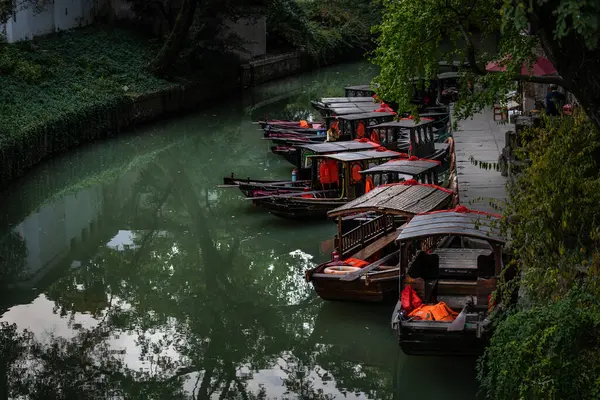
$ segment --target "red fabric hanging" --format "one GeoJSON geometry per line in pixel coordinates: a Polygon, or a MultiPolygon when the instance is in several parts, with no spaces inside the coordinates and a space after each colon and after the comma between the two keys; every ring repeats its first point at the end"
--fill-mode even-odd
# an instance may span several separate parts
{"type": "Polygon", "coordinates": [[[325,159],[320,162],[319,169],[320,181],[323,185],[327,184],[338,183],[339,181],[339,177],[337,163],[334,159],[325,159]]]}
{"type": "Polygon", "coordinates": [[[407,285],[403,290],[401,294],[401,309],[409,313],[423,304],[422,301],[412,287],[413,286],[407,285]]]}

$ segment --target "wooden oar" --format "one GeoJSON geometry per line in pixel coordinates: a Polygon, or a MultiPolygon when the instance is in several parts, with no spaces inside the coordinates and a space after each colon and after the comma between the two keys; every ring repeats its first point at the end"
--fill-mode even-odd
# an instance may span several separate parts
{"type": "Polygon", "coordinates": [[[329,190],[307,191],[300,191],[300,190],[292,193],[280,194],[271,195],[267,196],[253,197],[246,197],[245,200],[258,200],[260,199],[279,198],[296,197],[308,194],[315,194],[331,192],[335,192],[335,190],[329,190]]]}
{"type": "Polygon", "coordinates": [[[237,188],[240,186],[236,184],[229,185],[223,184],[219,184],[221,185],[216,185],[217,188],[237,188]]]}
{"type": "Polygon", "coordinates": [[[381,259],[363,268],[358,271],[348,274],[339,279],[341,281],[353,281],[361,277],[361,276],[383,264],[394,256],[399,255],[399,250],[388,255],[381,259]]]}
{"type": "Polygon", "coordinates": [[[471,305],[472,307],[472,299],[471,299],[469,300],[468,300],[463,308],[455,320],[448,326],[447,331],[463,331],[465,326],[467,314],[467,310],[471,305]]]}

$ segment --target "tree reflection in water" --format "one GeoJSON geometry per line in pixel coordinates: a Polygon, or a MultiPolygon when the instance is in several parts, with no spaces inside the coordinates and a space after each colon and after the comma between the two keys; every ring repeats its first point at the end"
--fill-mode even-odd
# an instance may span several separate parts
{"type": "Polygon", "coordinates": [[[117,248],[103,246],[79,267],[49,287],[44,295],[54,304],[55,312],[66,318],[73,333],[72,338],[51,335],[42,338],[6,325],[2,327],[3,393],[5,398],[23,397],[32,399],[119,398],[160,399],[214,398],[272,398],[268,388],[253,381],[253,374],[276,368],[281,373],[282,398],[291,395],[315,399],[333,398],[318,383],[329,378],[315,376],[317,359],[328,347],[317,348],[308,340],[321,304],[303,279],[302,272],[310,261],[290,254],[278,255],[271,251],[256,251],[251,240],[243,240],[246,233],[236,222],[205,206],[208,182],[192,172],[210,165],[185,165],[177,160],[183,150],[194,151],[193,143],[186,143],[176,151],[164,154],[141,173],[135,188],[138,204],[124,204],[119,218],[126,227],[134,221],[150,228],[132,235],[131,244],[117,248]],[[134,338],[135,348],[118,346],[120,336],[134,338]],[[80,321],[82,314],[92,315],[94,327],[84,328],[80,321]],[[137,369],[130,361],[132,353],[138,355],[137,369]]]}
{"type": "MultiPolygon", "coordinates": [[[[84,180],[102,186],[105,219],[111,231],[97,243],[107,243],[68,256],[82,262],[78,268],[68,269],[44,288],[34,300],[1,313],[3,321],[16,322],[21,329],[5,324],[0,329],[0,399],[268,399],[279,398],[328,399],[336,397],[386,399],[403,397],[392,389],[421,380],[429,385],[429,377],[419,378],[410,366],[400,369],[399,379],[393,376],[394,367],[404,362],[389,326],[390,309],[326,303],[317,298],[302,276],[321,242],[335,233],[335,226],[328,221],[323,228],[290,225],[260,213],[252,213],[250,204],[240,199],[238,191],[215,191],[215,184],[233,171],[270,177],[288,176],[291,168],[285,161],[267,170],[266,148],[258,133],[255,142],[247,138],[253,128],[245,115],[242,122],[229,117],[240,113],[229,104],[223,118],[208,117],[186,123],[180,119],[164,130],[181,130],[171,142],[166,134],[156,146],[148,146],[149,156],[132,163],[128,161],[129,149],[119,156],[111,174],[94,174],[84,180]],[[118,197],[112,180],[125,165],[132,165],[130,176],[135,177],[125,197],[118,197]],[[23,331],[22,326],[31,326],[31,331],[23,331]]],[[[287,102],[290,117],[308,116],[309,100],[324,94],[341,95],[343,85],[368,80],[331,71],[297,85],[302,95],[287,102]]],[[[15,237],[9,245],[14,274],[23,269],[26,255],[15,237]]],[[[23,210],[23,217],[44,202],[38,198],[29,200],[32,209],[23,210]]],[[[80,187],[80,178],[69,180],[69,187],[80,187]]],[[[83,157],[87,163],[98,163],[98,157],[83,157]]],[[[129,147],[140,147],[142,142],[152,140],[145,137],[129,147]]],[[[59,187],[53,193],[64,193],[59,187]]]]}

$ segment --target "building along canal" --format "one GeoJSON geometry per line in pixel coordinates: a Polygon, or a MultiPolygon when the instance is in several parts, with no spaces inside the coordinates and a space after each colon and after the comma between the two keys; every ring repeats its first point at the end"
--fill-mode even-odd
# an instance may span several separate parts
{"type": "Polygon", "coordinates": [[[288,119],[318,117],[309,100],[326,96],[343,96],[343,85],[366,83],[377,71],[367,63],[336,66],[261,86],[196,114],[157,123],[123,136],[79,148],[36,168],[11,187],[1,200],[0,227],[1,263],[0,322],[16,325],[16,330],[2,328],[2,395],[31,394],[58,391],[80,398],[223,398],[398,399],[402,398],[451,399],[474,399],[477,390],[474,359],[407,357],[399,349],[390,322],[392,307],[322,302],[304,280],[304,269],[331,256],[321,243],[335,235],[336,225],[328,221],[304,224],[272,217],[254,208],[236,189],[216,188],[231,171],[243,176],[274,178],[291,177],[291,165],[271,153],[254,120],[264,117],[288,119]]]}

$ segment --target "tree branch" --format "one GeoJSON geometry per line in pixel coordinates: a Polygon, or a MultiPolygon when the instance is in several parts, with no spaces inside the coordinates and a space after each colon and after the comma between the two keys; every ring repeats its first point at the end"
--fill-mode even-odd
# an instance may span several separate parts
{"type": "MultiPolygon", "coordinates": [[[[495,73],[502,73],[500,72],[489,72],[477,64],[475,48],[473,43],[468,33],[462,25],[463,24],[458,24],[459,29],[466,43],[467,51],[467,57],[470,65],[468,67],[474,74],[482,76],[495,73]]],[[[515,81],[546,84],[555,84],[564,88],[569,89],[568,86],[561,76],[536,76],[519,74],[514,77],[515,81]]]]}

